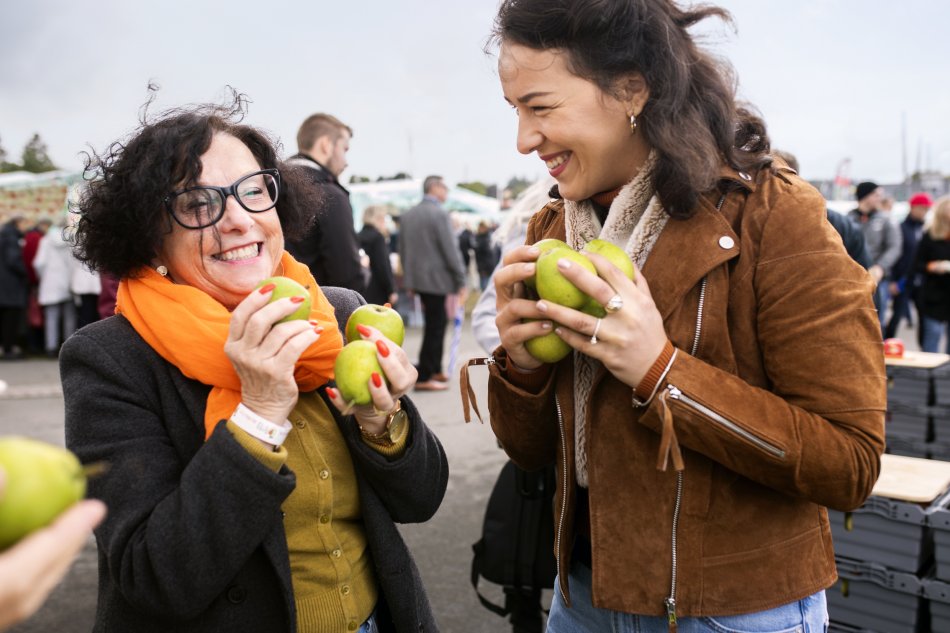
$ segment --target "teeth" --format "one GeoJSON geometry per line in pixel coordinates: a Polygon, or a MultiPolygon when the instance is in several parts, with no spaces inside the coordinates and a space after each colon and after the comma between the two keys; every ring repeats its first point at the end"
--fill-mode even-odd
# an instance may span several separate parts
{"type": "Polygon", "coordinates": [[[217,258],[222,261],[234,261],[244,259],[249,259],[258,255],[258,247],[255,243],[248,246],[224,252],[218,255],[217,258]]]}
{"type": "Polygon", "coordinates": [[[565,162],[568,158],[568,154],[561,154],[550,160],[544,161],[549,170],[553,170],[565,162]]]}

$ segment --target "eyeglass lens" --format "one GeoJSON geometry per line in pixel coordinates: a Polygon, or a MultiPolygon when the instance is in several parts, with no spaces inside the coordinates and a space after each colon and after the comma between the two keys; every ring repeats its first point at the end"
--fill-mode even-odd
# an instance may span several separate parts
{"type": "MultiPolygon", "coordinates": [[[[173,200],[173,211],[176,217],[182,224],[192,227],[204,227],[215,223],[222,217],[227,193],[217,188],[197,187],[176,195],[173,200]]],[[[231,186],[228,193],[235,196],[241,206],[250,212],[260,212],[268,210],[275,205],[277,193],[276,179],[271,174],[255,173],[242,178],[231,186]]]]}

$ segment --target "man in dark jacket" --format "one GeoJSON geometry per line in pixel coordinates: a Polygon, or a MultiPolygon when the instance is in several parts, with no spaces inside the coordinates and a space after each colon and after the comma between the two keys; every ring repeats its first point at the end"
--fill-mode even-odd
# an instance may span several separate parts
{"type": "Polygon", "coordinates": [[[0,344],[2,344],[2,359],[7,360],[22,357],[22,351],[17,344],[21,331],[24,325],[28,294],[28,283],[27,272],[22,253],[22,241],[24,233],[30,223],[23,216],[16,216],[0,228],[0,344]]]}
{"type": "Polygon", "coordinates": [[[309,116],[303,123],[297,133],[298,154],[287,160],[286,164],[305,168],[322,199],[321,207],[314,210],[315,222],[305,237],[298,241],[287,241],[287,250],[299,261],[307,265],[320,286],[339,286],[362,293],[366,289],[348,191],[339,183],[338,178],[347,166],[346,157],[353,130],[335,117],[321,113],[309,116]]]}
{"type": "MultiPolygon", "coordinates": [[[[901,224],[902,246],[901,254],[891,271],[891,282],[888,289],[893,298],[892,313],[885,330],[885,338],[892,338],[896,335],[901,319],[905,318],[912,323],[910,307],[911,299],[916,304],[919,298],[918,292],[921,281],[914,267],[915,252],[923,232],[925,216],[933,204],[931,197],[925,193],[917,193],[910,198],[908,214],[901,224]]],[[[918,342],[922,347],[922,338],[923,328],[918,325],[918,342]]]]}
{"type": "Polygon", "coordinates": [[[882,328],[882,335],[884,328],[884,316],[886,311],[888,294],[887,285],[884,281],[901,254],[901,231],[888,215],[879,210],[884,191],[874,182],[861,182],[856,189],[857,208],[849,212],[848,218],[855,223],[864,235],[866,244],[873,263],[868,270],[877,285],[874,295],[874,302],[882,328]]]}

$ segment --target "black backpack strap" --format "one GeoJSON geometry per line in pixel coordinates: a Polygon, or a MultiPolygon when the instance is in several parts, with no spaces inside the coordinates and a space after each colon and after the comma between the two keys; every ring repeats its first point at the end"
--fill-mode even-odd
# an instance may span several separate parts
{"type": "Polygon", "coordinates": [[[471,569],[471,583],[482,606],[500,616],[505,617],[511,613],[507,606],[502,607],[491,602],[480,593],[478,589],[479,572],[484,551],[484,539],[481,539],[472,546],[474,554],[471,569]]]}
{"type": "Polygon", "coordinates": [[[530,587],[534,584],[534,571],[538,546],[538,537],[542,521],[544,505],[543,490],[543,471],[527,472],[517,467],[515,480],[518,492],[522,499],[519,544],[516,579],[520,580],[521,586],[530,587]]]}

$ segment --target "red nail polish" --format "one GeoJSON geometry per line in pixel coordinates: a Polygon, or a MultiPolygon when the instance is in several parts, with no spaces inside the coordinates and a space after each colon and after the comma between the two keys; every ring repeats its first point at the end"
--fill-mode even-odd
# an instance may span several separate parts
{"type": "Polygon", "coordinates": [[[371,377],[372,381],[375,387],[380,388],[382,385],[382,379],[380,375],[376,372],[372,372],[371,377]]]}
{"type": "Polygon", "coordinates": [[[305,301],[305,298],[301,296],[294,296],[290,298],[290,299],[292,303],[299,304],[305,301]]]}
{"type": "Polygon", "coordinates": [[[276,288],[276,284],[272,283],[269,283],[259,289],[260,294],[267,294],[272,291],[276,288]]]}
{"type": "Polygon", "coordinates": [[[384,302],[384,307],[389,308],[393,307],[392,306],[391,303],[387,302],[385,304],[384,302]]]}
{"type": "Polygon", "coordinates": [[[324,327],[322,326],[318,326],[314,328],[315,333],[320,334],[322,334],[324,331],[324,327]]]}
{"type": "Polygon", "coordinates": [[[326,391],[328,396],[332,399],[336,399],[337,397],[337,390],[331,387],[327,387],[326,391]]]}
{"type": "Polygon", "coordinates": [[[319,326],[319,322],[315,320],[310,320],[308,321],[311,326],[319,326]]]}
{"type": "Polygon", "coordinates": [[[384,359],[389,356],[390,352],[385,342],[381,340],[376,340],[376,346],[379,353],[384,359]]]}
{"type": "Polygon", "coordinates": [[[357,324],[357,329],[360,334],[364,336],[370,336],[371,334],[370,330],[364,325],[360,324],[358,326],[357,324]]]}

